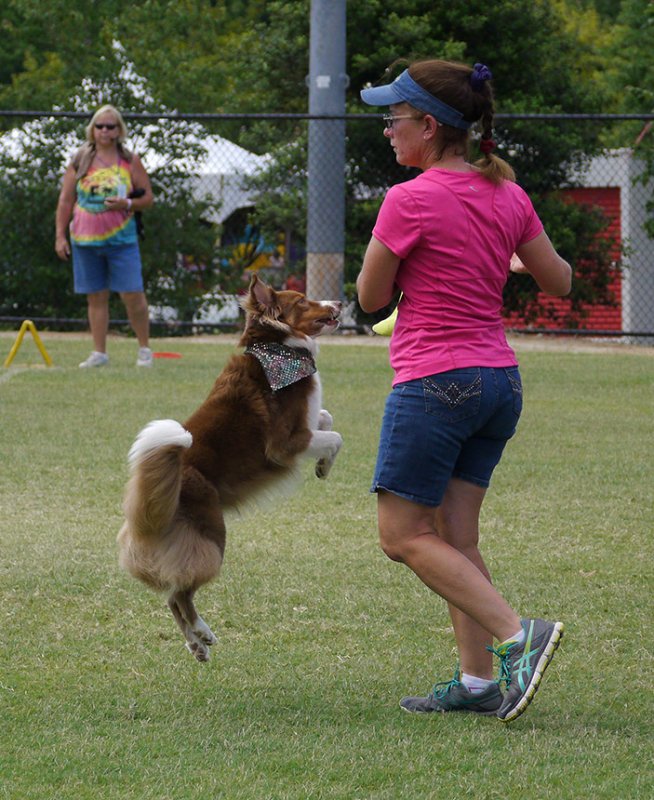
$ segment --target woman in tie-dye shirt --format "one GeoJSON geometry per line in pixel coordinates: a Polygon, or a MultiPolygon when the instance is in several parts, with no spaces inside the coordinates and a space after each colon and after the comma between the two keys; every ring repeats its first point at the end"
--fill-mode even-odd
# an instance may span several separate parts
{"type": "Polygon", "coordinates": [[[134,213],[152,205],[153,197],[149,179],[139,157],[123,146],[128,132],[120,112],[112,106],[105,105],[96,111],[86,129],[86,143],[79,149],[66,169],[56,213],[56,252],[61,259],[68,259],[72,251],[75,292],[87,295],[88,315],[94,347],[92,354],[79,365],[84,367],[105,366],[108,362],[106,346],[109,318],[109,291],[119,292],[139,344],[137,366],[152,366],[152,355],[149,345],[149,316],[147,300],[144,292],[136,223],[134,213]]]}

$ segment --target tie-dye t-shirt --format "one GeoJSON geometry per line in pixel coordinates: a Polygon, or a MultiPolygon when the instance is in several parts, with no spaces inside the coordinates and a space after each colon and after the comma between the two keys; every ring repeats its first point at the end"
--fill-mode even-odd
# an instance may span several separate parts
{"type": "Polygon", "coordinates": [[[133,214],[122,210],[108,210],[104,204],[105,198],[112,196],[128,196],[132,189],[130,166],[128,161],[120,158],[117,164],[108,167],[92,168],[76,183],[77,200],[74,209],[70,232],[72,241],[78,246],[97,246],[131,244],[137,242],[137,231],[133,214]]]}

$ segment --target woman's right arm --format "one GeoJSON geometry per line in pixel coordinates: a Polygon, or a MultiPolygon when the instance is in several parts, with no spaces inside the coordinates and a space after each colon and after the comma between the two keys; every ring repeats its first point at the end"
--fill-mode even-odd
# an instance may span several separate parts
{"type": "Polygon", "coordinates": [[[57,254],[62,260],[66,260],[70,255],[70,246],[68,240],[67,233],[76,198],[76,180],[75,169],[71,163],[65,172],[56,210],[56,232],[55,249],[57,254]]]}
{"type": "Polygon", "coordinates": [[[363,260],[363,265],[356,282],[359,304],[364,311],[370,313],[378,310],[389,304],[396,289],[395,284],[395,277],[401,260],[387,246],[373,236],[370,241],[363,260]]]}
{"type": "MultiPolygon", "coordinates": [[[[539,235],[530,241],[516,248],[516,253],[529,274],[535,279],[541,291],[553,296],[563,296],[568,294],[571,288],[572,270],[569,264],[556,251],[546,233],[542,231],[539,235]]],[[[518,269],[513,271],[522,271],[518,269]]]]}

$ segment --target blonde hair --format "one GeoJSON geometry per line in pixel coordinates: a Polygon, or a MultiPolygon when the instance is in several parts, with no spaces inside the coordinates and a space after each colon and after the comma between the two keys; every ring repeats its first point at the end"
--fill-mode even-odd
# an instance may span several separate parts
{"type": "Polygon", "coordinates": [[[95,145],[94,128],[96,121],[102,114],[111,113],[114,117],[120,133],[116,139],[118,152],[127,162],[132,162],[133,154],[124,145],[127,135],[127,128],[121,113],[113,105],[105,104],[95,111],[85,130],[86,141],[78,150],[73,157],[72,162],[78,181],[86,174],[94,158],[96,149],[95,145]]]}
{"type": "Polygon", "coordinates": [[[116,140],[119,145],[124,143],[127,138],[127,128],[121,113],[112,105],[106,104],[96,110],[86,128],[86,140],[93,144],[95,143],[94,134],[94,126],[98,118],[103,115],[109,113],[113,115],[119,128],[119,134],[116,140]]]}
{"type": "MultiPolygon", "coordinates": [[[[462,113],[465,120],[469,122],[480,122],[482,129],[481,137],[482,142],[492,140],[494,109],[494,100],[492,88],[488,80],[484,80],[479,88],[474,89],[471,80],[473,69],[465,64],[441,60],[427,60],[416,62],[409,67],[409,74],[420,86],[448,105],[462,113]]],[[[495,184],[505,180],[515,181],[515,174],[511,166],[500,157],[488,152],[474,163],[480,172],[495,184]]],[[[441,123],[440,129],[440,151],[437,156],[441,158],[445,150],[451,147],[462,149],[467,156],[470,146],[470,132],[441,123]]]]}

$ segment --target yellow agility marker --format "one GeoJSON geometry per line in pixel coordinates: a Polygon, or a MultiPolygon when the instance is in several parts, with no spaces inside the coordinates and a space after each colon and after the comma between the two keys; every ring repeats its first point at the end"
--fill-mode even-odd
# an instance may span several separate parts
{"type": "Polygon", "coordinates": [[[389,316],[372,326],[372,331],[381,336],[391,336],[394,329],[398,314],[398,306],[402,296],[401,294],[398,300],[398,305],[389,316]]]}
{"type": "Polygon", "coordinates": [[[31,320],[24,320],[21,326],[19,332],[7,358],[4,363],[5,368],[10,366],[18,351],[25,335],[26,331],[30,331],[37,347],[39,350],[47,367],[53,366],[52,360],[45,348],[34,324],[31,320]]]}

